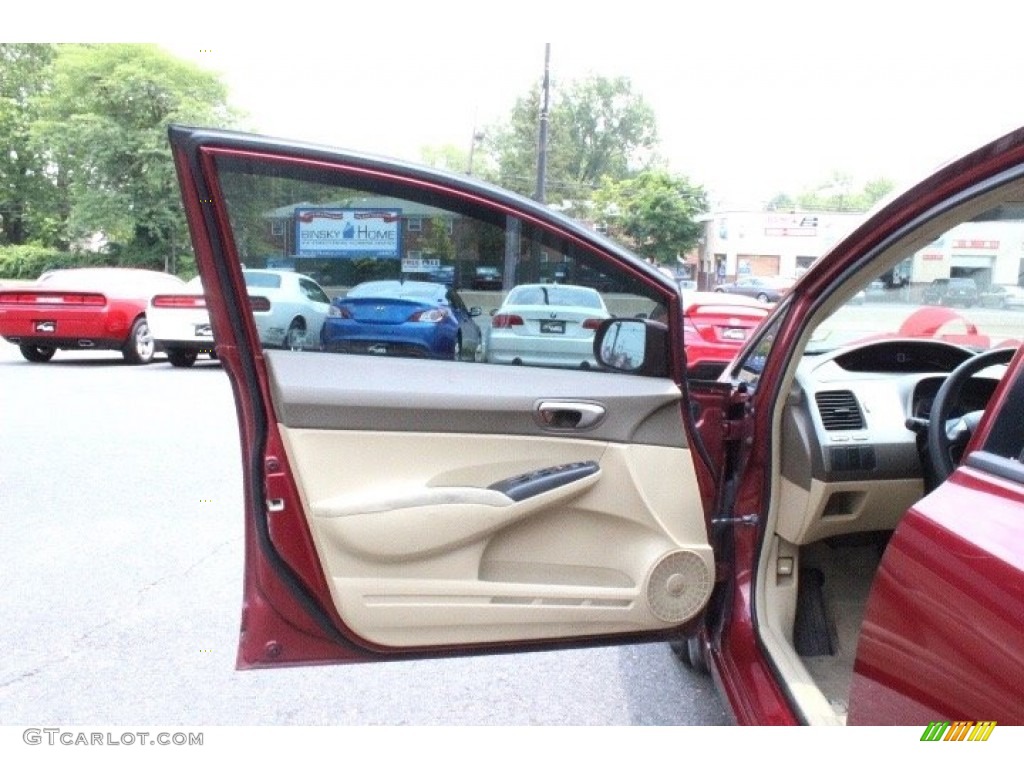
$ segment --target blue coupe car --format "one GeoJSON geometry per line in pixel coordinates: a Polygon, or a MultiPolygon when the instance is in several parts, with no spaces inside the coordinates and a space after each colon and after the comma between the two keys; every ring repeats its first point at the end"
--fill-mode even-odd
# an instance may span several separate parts
{"type": "Polygon", "coordinates": [[[322,348],[327,351],[379,355],[464,360],[475,360],[481,344],[481,332],[473,318],[482,314],[479,307],[468,309],[460,296],[450,287],[436,283],[391,280],[362,283],[349,290],[345,298],[334,298],[321,332],[322,348]]]}

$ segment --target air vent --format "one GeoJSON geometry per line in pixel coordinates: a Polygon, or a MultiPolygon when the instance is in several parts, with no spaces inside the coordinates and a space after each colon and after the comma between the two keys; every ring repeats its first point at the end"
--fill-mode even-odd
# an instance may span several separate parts
{"type": "Polygon", "coordinates": [[[845,390],[843,391],[817,392],[815,396],[821,418],[825,429],[829,431],[864,429],[864,420],[856,398],[851,391],[845,390]]]}

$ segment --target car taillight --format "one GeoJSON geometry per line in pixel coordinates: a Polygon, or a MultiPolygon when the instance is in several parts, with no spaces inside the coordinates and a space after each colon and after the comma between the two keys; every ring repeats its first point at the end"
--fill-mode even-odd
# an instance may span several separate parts
{"type": "Polygon", "coordinates": [[[270,311],[271,303],[269,299],[263,296],[254,296],[250,295],[249,300],[252,311],[257,312],[265,312],[270,311]]]}
{"type": "Polygon", "coordinates": [[[523,318],[517,315],[511,314],[498,314],[492,317],[492,328],[510,328],[516,326],[523,326],[524,322],[523,318]]]}
{"type": "Polygon", "coordinates": [[[91,306],[106,306],[106,299],[104,295],[92,293],[42,293],[26,292],[24,293],[9,293],[0,295],[0,302],[4,303],[91,306]]]}
{"type": "Polygon", "coordinates": [[[592,330],[596,330],[600,327],[601,320],[596,318],[589,318],[584,321],[582,325],[583,329],[592,330]]]}
{"type": "Polygon", "coordinates": [[[353,316],[350,310],[346,307],[334,305],[333,304],[329,306],[328,312],[328,316],[340,318],[351,319],[353,316]]]}
{"type": "Polygon", "coordinates": [[[436,323],[444,321],[449,315],[447,309],[434,309],[424,310],[414,313],[409,319],[410,322],[415,322],[436,323]]]}
{"type": "Polygon", "coordinates": [[[153,297],[152,304],[154,307],[165,308],[206,308],[205,298],[200,296],[174,295],[159,295],[153,297]]]}

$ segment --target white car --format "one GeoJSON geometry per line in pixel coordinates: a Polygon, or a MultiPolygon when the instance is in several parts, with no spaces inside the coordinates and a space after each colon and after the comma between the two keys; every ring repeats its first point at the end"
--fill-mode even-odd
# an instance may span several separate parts
{"type": "Polygon", "coordinates": [[[486,346],[486,360],[490,363],[518,364],[560,367],[597,367],[593,352],[594,334],[601,322],[611,316],[597,290],[587,287],[558,284],[524,284],[513,288],[492,318],[486,346]]]}
{"type": "MultiPolygon", "coordinates": [[[[330,299],[321,287],[309,277],[292,271],[252,269],[243,273],[262,346],[290,349],[319,348],[320,331],[329,310],[330,299]]],[[[157,347],[166,352],[170,363],[177,367],[188,367],[194,364],[199,354],[204,353],[215,356],[213,337],[201,282],[195,277],[183,293],[157,295],[152,298],[147,314],[151,331],[157,347]]]]}
{"type": "Polygon", "coordinates": [[[193,365],[200,353],[215,357],[213,337],[201,281],[198,276],[186,282],[184,291],[177,293],[158,294],[151,298],[147,312],[150,329],[157,350],[166,352],[169,362],[176,367],[188,367],[193,365]]]}

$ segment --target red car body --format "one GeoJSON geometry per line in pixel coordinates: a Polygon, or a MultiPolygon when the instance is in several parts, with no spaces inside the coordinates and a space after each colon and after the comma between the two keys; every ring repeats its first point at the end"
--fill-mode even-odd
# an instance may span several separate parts
{"type": "Polygon", "coordinates": [[[121,350],[128,362],[145,363],[151,359],[153,351],[145,314],[150,299],[156,292],[181,289],[185,283],[173,275],[145,270],[114,268],[83,268],[51,271],[29,285],[0,291],[0,336],[19,346],[24,357],[32,362],[44,362],[51,359],[56,349],[81,350],[121,350]]]}
{"type": "Polygon", "coordinates": [[[771,311],[765,304],[754,299],[717,292],[685,292],[683,296],[683,326],[688,376],[702,379],[716,379],[733,359],[755,329],[771,311]]]}
{"type": "MultiPolygon", "coordinates": [[[[372,157],[218,131],[171,127],[170,138],[220,357],[235,389],[245,480],[245,575],[238,668],[365,661],[687,638],[690,662],[706,663],[737,724],[902,724],[919,726],[949,720],[1024,723],[1024,444],[1024,356],[1010,348],[994,358],[940,338],[903,339],[898,324],[857,328],[861,341],[812,348],[813,337],[872,280],[961,222],[1015,214],[1024,189],[1024,128],[977,150],[888,202],[808,271],[752,333],[716,382],[690,381],[680,350],[687,349],[682,299],[674,283],[622,249],[538,204],[472,180],[372,157]],[[461,223],[503,226],[489,242],[504,243],[509,275],[531,235],[540,247],[587,258],[642,297],[663,305],[667,324],[633,317],[606,320],[594,341],[598,359],[619,373],[558,371],[422,360],[359,359],[262,349],[248,307],[231,215],[238,198],[252,210],[270,209],[246,197],[266,176],[387,196],[392,209],[406,199],[457,214],[461,223]],[[839,650],[801,650],[795,631],[815,598],[814,560],[839,547],[863,548],[868,567],[837,561],[863,591],[848,611],[840,588],[838,610],[822,609],[818,641],[839,632],[839,650]],[[812,670],[817,658],[843,674],[838,704],[812,670]],[[974,374],[1011,359],[1001,378],[974,374]],[[914,432],[926,422],[926,442],[914,432]]],[[[1008,312],[996,332],[973,328],[970,339],[1019,338],[1019,322],[1008,312]]],[[[858,310],[868,325],[891,310],[858,310]]],[[[934,322],[915,322],[910,331],[936,333],[934,322]]]]}

